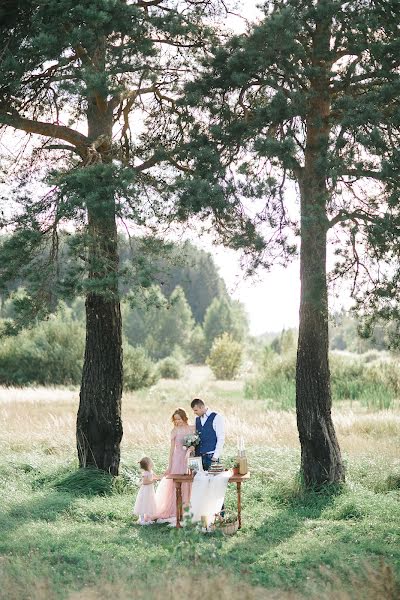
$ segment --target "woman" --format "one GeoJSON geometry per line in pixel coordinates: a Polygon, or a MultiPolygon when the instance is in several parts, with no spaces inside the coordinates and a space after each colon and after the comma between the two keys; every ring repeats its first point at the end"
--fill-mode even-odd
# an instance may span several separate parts
{"type": "MultiPolygon", "coordinates": [[[[174,411],[172,416],[172,420],[174,427],[171,433],[171,441],[168,467],[156,491],[157,520],[171,520],[176,518],[176,496],[174,483],[172,479],[167,479],[165,475],[174,474],[187,474],[187,468],[188,450],[183,445],[184,437],[195,430],[194,426],[188,425],[188,418],[184,409],[179,408],[174,411]]],[[[191,488],[191,484],[187,483],[182,483],[182,496],[183,508],[189,505],[191,488]]]]}

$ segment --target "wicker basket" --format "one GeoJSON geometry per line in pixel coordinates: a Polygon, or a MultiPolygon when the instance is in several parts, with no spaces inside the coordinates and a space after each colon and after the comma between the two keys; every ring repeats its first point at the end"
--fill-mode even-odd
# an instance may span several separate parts
{"type": "Polygon", "coordinates": [[[235,534],[238,530],[239,526],[239,521],[237,520],[231,523],[220,524],[218,527],[214,524],[210,526],[209,526],[208,530],[209,532],[213,532],[220,531],[222,534],[227,535],[231,535],[235,534]]]}

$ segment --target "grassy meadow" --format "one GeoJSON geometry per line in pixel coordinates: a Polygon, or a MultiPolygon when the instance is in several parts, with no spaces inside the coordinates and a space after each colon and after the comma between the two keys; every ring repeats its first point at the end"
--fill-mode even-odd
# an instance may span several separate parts
{"type": "MultiPolygon", "coordinates": [[[[347,481],[344,488],[304,493],[298,481],[299,449],[294,410],[278,408],[275,402],[244,398],[243,381],[215,382],[206,367],[188,367],[180,381],[161,380],[155,387],[123,396],[124,436],[122,446],[121,475],[116,479],[76,471],[75,422],[78,400],[78,389],[0,389],[0,600],[69,600],[202,598],[206,596],[237,599],[393,599],[400,596],[400,407],[395,402],[390,409],[380,410],[356,401],[342,401],[334,407],[334,420],[347,469],[347,481]],[[151,455],[160,474],[167,464],[171,412],[178,406],[187,408],[193,396],[203,397],[210,406],[225,414],[227,434],[225,457],[234,456],[237,436],[242,434],[247,446],[252,479],[243,486],[243,527],[235,536],[204,535],[189,527],[178,531],[164,524],[145,527],[135,525],[131,515],[138,479],[137,461],[145,454],[151,455]]],[[[227,508],[235,509],[235,489],[229,485],[227,508]]]]}

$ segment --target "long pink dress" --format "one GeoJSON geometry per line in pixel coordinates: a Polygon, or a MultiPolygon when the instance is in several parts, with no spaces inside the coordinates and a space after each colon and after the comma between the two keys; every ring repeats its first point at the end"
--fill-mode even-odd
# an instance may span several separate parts
{"type": "MultiPolygon", "coordinates": [[[[168,519],[176,517],[176,494],[173,480],[163,477],[158,486],[156,493],[157,519],[168,519]]],[[[186,455],[187,449],[183,447],[183,441],[185,436],[194,431],[194,426],[186,426],[174,427],[170,437],[174,444],[171,465],[168,473],[175,474],[187,474],[187,460],[186,455]]],[[[183,508],[188,505],[190,500],[191,484],[187,483],[182,483],[182,494],[183,508]]]]}

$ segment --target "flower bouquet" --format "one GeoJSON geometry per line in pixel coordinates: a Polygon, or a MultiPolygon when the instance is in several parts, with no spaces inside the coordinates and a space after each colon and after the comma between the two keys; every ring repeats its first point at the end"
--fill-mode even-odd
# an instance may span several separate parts
{"type": "Polygon", "coordinates": [[[183,445],[185,448],[189,448],[193,446],[197,446],[200,442],[200,435],[198,432],[194,432],[186,435],[183,440],[183,445]]]}

